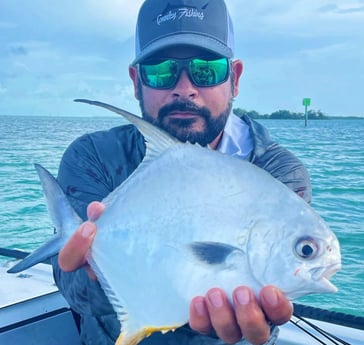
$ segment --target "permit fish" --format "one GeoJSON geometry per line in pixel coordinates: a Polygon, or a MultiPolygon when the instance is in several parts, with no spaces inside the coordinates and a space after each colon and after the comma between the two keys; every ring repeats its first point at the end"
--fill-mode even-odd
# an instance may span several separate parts
{"type": "MultiPolygon", "coordinates": [[[[232,295],[233,289],[240,285],[249,285],[257,295],[264,285],[274,285],[281,289],[290,300],[306,294],[336,292],[336,288],[328,279],[341,268],[340,246],[337,238],[319,215],[300,197],[264,170],[246,161],[194,144],[181,142],[138,116],[104,103],[86,100],[75,100],[103,107],[120,114],[136,126],[146,140],[146,155],[135,171],[118,187],[103,200],[107,208],[96,222],[98,229],[88,256],[88,261],[99,280],[120,321],[121,332],[116,344],[125,345],[136,344],[154,332],[173,330],[188,322],[190,301],[194,296],[203,295],[212,287],[216,286],[224,289],[228,296],[232,295]]],[[[55,178],[43,167],[36,165],[50,214],[56,230],[55,237],[9,270],[13,273],[23,270],[56,254],[82,222],[71,206],[55,178]]]]}

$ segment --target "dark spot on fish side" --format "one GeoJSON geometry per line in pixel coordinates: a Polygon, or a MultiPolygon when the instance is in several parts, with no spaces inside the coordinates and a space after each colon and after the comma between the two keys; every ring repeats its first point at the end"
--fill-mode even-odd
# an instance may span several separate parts
{"type": "Polygon", "coordinates": [[[224,263],[226,259],[236,248],[226,244],[214,242],[194,242],[189,245],[193,253],[199,260],[212,265],[224,263]]]}

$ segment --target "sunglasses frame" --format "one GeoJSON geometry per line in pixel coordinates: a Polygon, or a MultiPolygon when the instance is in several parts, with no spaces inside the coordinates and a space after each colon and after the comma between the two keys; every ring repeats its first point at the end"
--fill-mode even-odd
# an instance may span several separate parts
{"type": "Polygon", "coordinates": [[[179,81],[182,71],[185,70],[189,79],[194,86],[203,88],[208,87],[212,87],[217,86],[226,82],[230,76],[232,63],[231,59],[225,57],[221,57],[212,59],[208,59],[201,57],[196,57],[192,58],[181,59],[173,58],[163,58],[150,60],[150,62],[145,63],[141,63],[137,65],[139,75],[141,80],[144,85],[150,88],[158,90],[162,90],[173,89],[179,81]],[[191,71],[191,63],[195,60],[203,60],[209,62],[220,60],[226,60],[227,64],[225,76],[221,81],[207,85],[201,85],[196,82],[191,71]],[[177,68],[176,77],[173,83],[169,85],[164,87],[160,87],[152,86],[148,81],[146,74],[143,69],[143,66],[152,66],[160,64],[167,61],[173,61],[177,63],[177,68]]]}

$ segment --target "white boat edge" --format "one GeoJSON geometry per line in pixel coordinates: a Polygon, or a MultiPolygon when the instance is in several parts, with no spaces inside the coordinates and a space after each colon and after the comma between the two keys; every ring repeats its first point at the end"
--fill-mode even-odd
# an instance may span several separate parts
{"type": "MultiPolygon", "coordinates": [[[[9,274],[5,271],[13,264],[8,262],[0,267],[0,344],[20,344],[25,343],[31,345],[53,345],[64,344],[73,345],[80,344],[79,334],[74,316],[68,304],[58,290],[54,282],[50,265],[39,264],[19,274],[9,274]]],[[[320,343],[298,327],[295,323],[312,333],[325,344],[332,344],[327,339],[297,318],[293,317],[291,322],[280,327],[280,333],[276,345],[316,345],[320,343]]],[[[339,325],[331,323],[308,319],[312,323],[352,345],[362,345],[364,338],[364,330],[339,325]]]]}

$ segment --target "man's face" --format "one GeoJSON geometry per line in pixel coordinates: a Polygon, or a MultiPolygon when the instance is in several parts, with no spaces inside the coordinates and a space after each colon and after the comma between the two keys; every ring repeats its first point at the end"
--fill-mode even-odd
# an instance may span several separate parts
{"type": "MultiPolygon", "coordinates": [[[[182,70],[180,77],[175,86],[169,89],[155,89],[148,87],[143,84],[138,76],[138,69],[134,67],[130,67],[129,73],[134,83],[136,97],[139,101],[143,117],[150,122],[163,129],[182,141],[189,141],[192,143],[198,143],[204,146],[208,144],[215,148],[216,146],[231,110],[233,97],[237,96],[238,90],[238,81],[242,72],[242,64],[239,60],[232,63],[232,72],[233,78],[229,77],[227,81],[220,85],[209,87],[198,87],[191,82],[185,70],[182,70]]],[[[159,58],[168,58],[183,59],[203,56],[202,52],[190,47],[184,47],[184,49],[178,49],[161,51],[158,55],[159,58]]]]}

